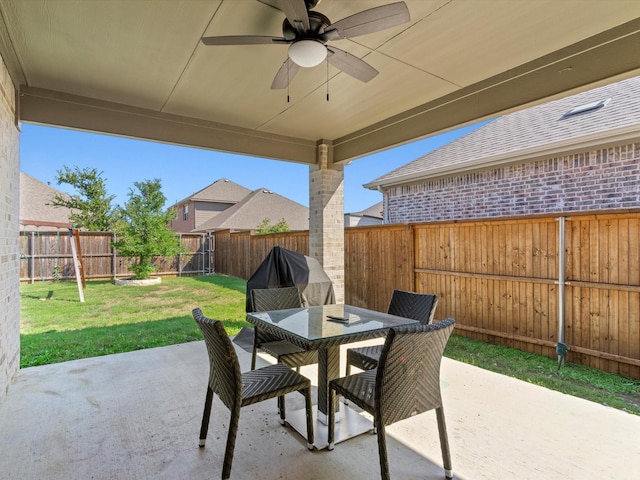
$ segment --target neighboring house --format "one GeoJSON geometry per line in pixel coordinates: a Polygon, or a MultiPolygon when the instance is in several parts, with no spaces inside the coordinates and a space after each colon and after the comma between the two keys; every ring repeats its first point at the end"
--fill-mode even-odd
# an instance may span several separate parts
{"type": "Polygon", "coordinates": [[[383,191],[386,222],[391,223],[463,219],[636,208],[640,207],[640,77],[622,81],[523,110],[498,118],[479,129],[369,183],[364,187],[383,191]]]}
{"type": "Polygon", "coordinates": [[[20,224],[20,231],[68,230],[71,225],[69,217],[73,210],[64,207],[54,207],[50,205],[56,194],[66,195],[58,190],[20,171],[20,204],[19,208],[20,224]]]}
{"type": "Polygon", "coordinates": [[[269,219],[269,223],[273,225],[283,219],[287,222],[290,230],[307,230],[309,226],[309,209],[295,202],[266,189],[256,189],[238,203],[230,207],[196,228],[195,231],[204,232],[230,229],[235,230],[254,230],[265,218],[269,219]]]}
{"type": "Polygon", "coordinates": [[[383,223],[383,202],[380,202],[362,211],[353,213],[345,213],[344,218],[344,223],[345,227],[362,226],[381,224],[383,223]]]}
{"type": "Polygon", "coordinates": [[[176,219],[172,221],[170,227],[175,232],[188,232],[201,230],[201,226],[214,218],[222,212],[235,205],[252,192],[250,190],[227,179],[222,178],[190,196],[175,204],[171,208],[177,209],[177,214],[176,219]]]}

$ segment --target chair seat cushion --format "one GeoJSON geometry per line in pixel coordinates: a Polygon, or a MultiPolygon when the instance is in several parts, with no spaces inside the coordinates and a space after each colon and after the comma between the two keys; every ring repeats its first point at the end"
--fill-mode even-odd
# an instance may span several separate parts
{"type": "Polygon", "coordinates": [[[310,388],[310,380],[306,377],[296,372],[285,365],[281,364],[274,364],[259,369],[247,371],[242,374],[242,405],[248,405],[288,393],[298,391],[304,388],[310,388]]]}
{"type": "Polygon", "coordinates": [[[369,346],[347,349],[347,363],[363,370],[369,370],[377,368],[383,345],[372,345],[374,346],[369,346]]]}
{"type": "Polygon", "coordinates": [[[368,370],[364,372],[339,378],[331,381],[330,385],[335,391],[346,399],[354,403],[368,412],[373,414],[375,407],[375,386],[377,370],[368,370]]]}

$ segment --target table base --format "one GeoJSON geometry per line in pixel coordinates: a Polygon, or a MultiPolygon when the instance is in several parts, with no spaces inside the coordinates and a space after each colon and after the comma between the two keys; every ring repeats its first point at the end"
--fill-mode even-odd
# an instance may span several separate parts
{"type": "MultiPolygon", "coordinates": [[[[335,423],[335,444],[353,437],[373,430],[373,422],[358,412],[348,406],[343,404],[340,409],[339,414],[340,421],[335,423]]],[[[314,447],[319,450],[328,448],[328,427],[318,419],[317,407],[315,405],[313,408],[314,428],[315,426],[314,434],[315,436],[314,447]]],[[[306,439],[307,434],[306,427],[306,413],[304,409],[292,411],[287,410],[286,415],[286,422],[295,430],[306,439]]]]}

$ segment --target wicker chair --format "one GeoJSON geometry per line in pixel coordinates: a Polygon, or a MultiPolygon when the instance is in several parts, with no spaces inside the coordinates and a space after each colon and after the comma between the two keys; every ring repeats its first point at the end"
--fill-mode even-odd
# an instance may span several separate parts
{"type": "Polygon", "coordinates": [[[330,451],[334,446],[334,427],[336,394],[341,395],[373,416],[377,436],[382,480],[390,480],[385,433],[385,426],[435,408],[446,479],[451,479],[453,475],[440,388],[440,366],[445,346],[454,327],[455,319],[450,318],[436,323],[389,330],[377,368],[331,381],[328,415],[328,438],[330,451]]]}
{"type": "Polygon", "coordinates": [[[200,309],[196,308],[191,312],[203,335],[209,356],[210,370],[200,434],[199,446],[204,448],[208,430],[213,396],[217,395],[231,412],[231,416],[222,471],[222,480],[229,479],[230,475],[241,408],[265,400],[277,397],[282,406],[280,413],[281,422],[285,422],[284,395],[296,391],[305,395],[308,449],[313,449],[314,435],[312,413],[311,388],[310,380],[282,364],[272,365],[242,374],[235,350],[221,322],[216,320],[210,320],[203,315],[200,309]]]}
{"type": "MultiPolygon", "coordinates": [[[[429,294],[423,294],[398,290],[394,290],[388,309],[388,313],[394,315],[420,321],[424,325],[431,324],[437,305],[439,299],[437,295],[429,294]]],[[[352,365],[363,370],[368,370],[376,368],[379,360],[382,349],[382,345],[369,346],[349,349],[347,350],[346,369],[346,376],[350,375],[352,365]]]]}
{"type": "MultiPolygon", "coordinates": [[[[255,369],[257,354],[257,350],[260,349],[277,359],[278,363],[282,363],[299,371],[298,367],[317,363],[317,352],[305,350],[289,342],[269,334],[255,327],[254,332],[254,341],[251,368],[255,369]]],[[[298,287],[281,287],[283,288],[255,289],[251,290],[251,300],[254,312],[258,312],[302,307],[302,302],[298,287]]]]}

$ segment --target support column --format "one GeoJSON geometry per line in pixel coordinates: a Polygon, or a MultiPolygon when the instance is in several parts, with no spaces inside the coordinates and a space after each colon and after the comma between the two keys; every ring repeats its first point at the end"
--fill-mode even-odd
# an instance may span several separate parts
{"type": "Polygon", "coordinates": [[[2,58],[0,56],[0,193],[0,265],[0,404],[2,404],[11,385],[17,376],[20,362],[20,330],[19,291],[20,280],[19,231],[19,173],[20,169],[19,152],[20,133],[17,123],[17,100],[16,91],[2,58]]]}
{"type": "Polygon", "coordinates": [[[310,167],[309,182],[309,204],[310,208],[309,231],[309,255],[318,260],[333,283],[337,303],[344,303],[344,170],[342,165],[332,165],[333,147],[330,143],[320,143],[317,148],[318,164],[310,167]]]}

